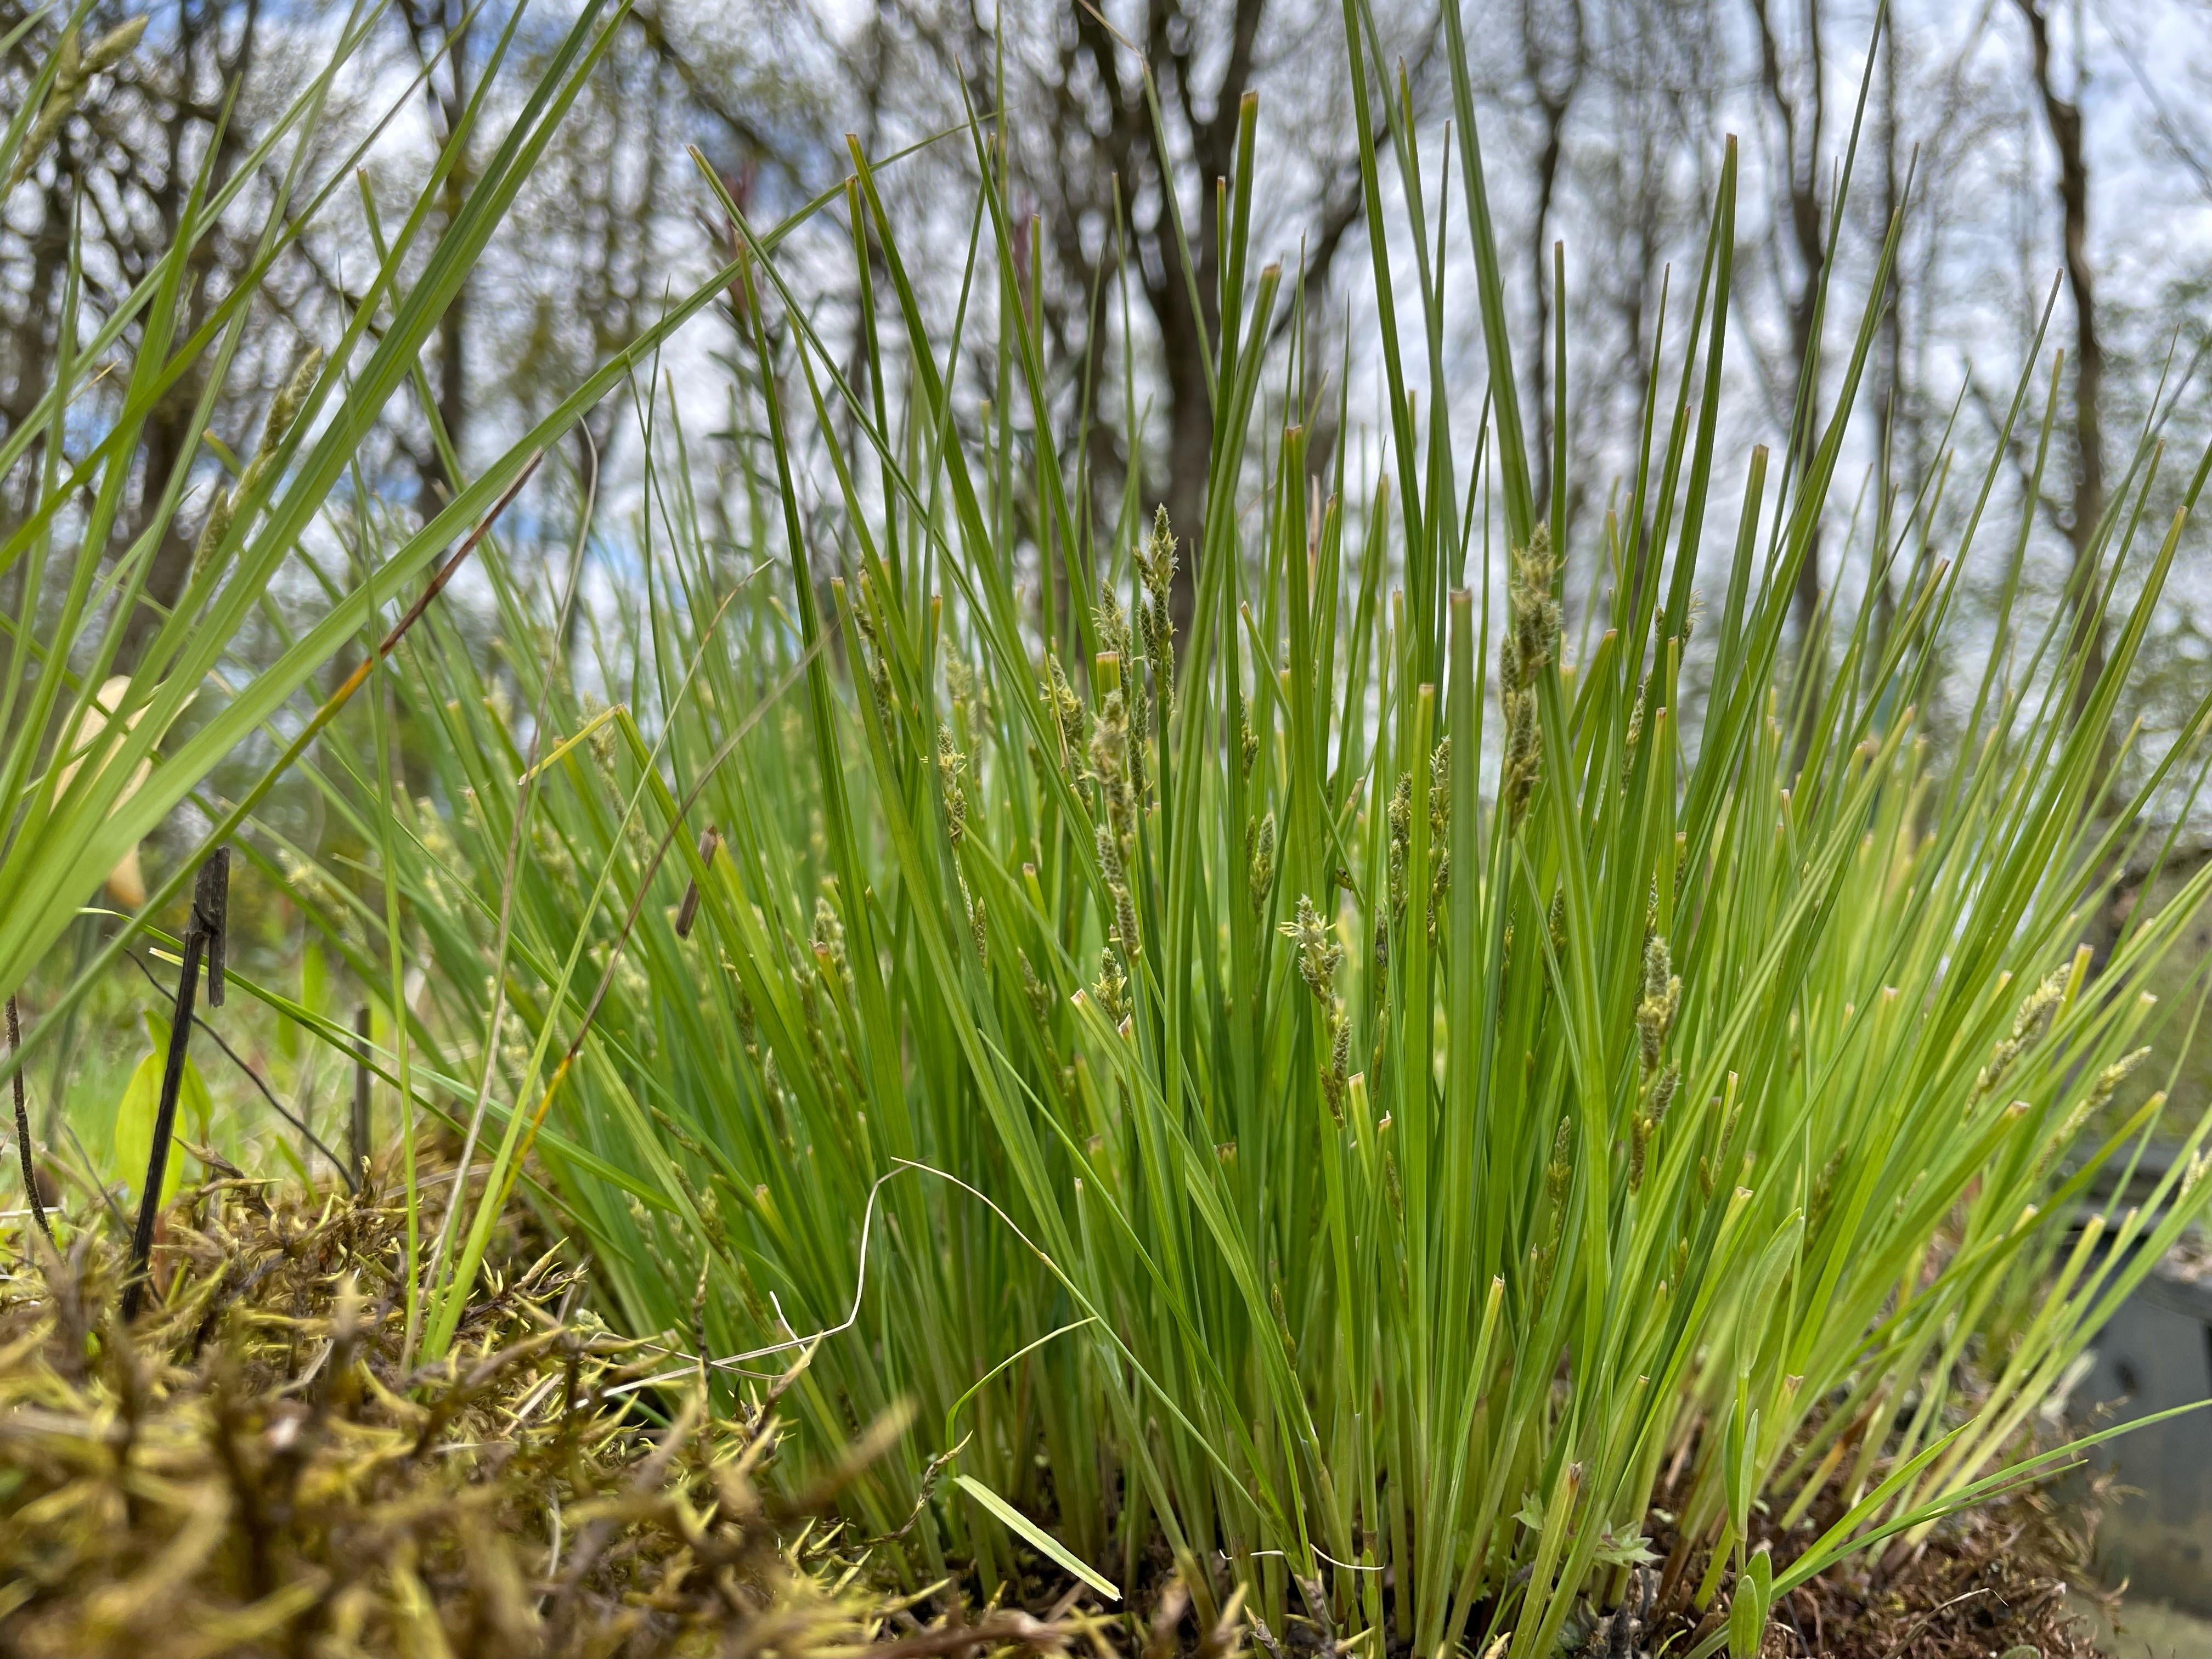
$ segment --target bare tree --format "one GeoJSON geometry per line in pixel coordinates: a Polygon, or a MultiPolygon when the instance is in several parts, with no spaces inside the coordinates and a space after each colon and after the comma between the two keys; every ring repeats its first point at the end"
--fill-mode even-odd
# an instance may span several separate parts
{"type": "Polygon", "coordinates": [[[2072,500],[2061,525],[2070,545],[2077,619],[2075,644],[2086,656],[2076,693],[2077,715],[2088,697],[2105,659],[2105,627],[2101,599],[2089,568],[2106,492],[2102,422],[2106,358],[2098,327],[2095,276],[2088,252],[2089,175],[2079,92],[2083,78],[2077,56],[2074,99],[2061,94],[2054,73],[2048,15],[2040,0],[2014,0],[2029,33],[2031,71],[2057,162],[2057,193],[2062,209],[2064,271],[2075,318],[2072,500]]]}
{"type": "MultiPolygon", "coordinates": [[[[1090,386],[1097,410],[1120,403],[1114,351],[1139,374],[1152,441],[1134,446],[1118,421],[1089,419],[1072,394],[1053,415],[1068,440],[1084,424],[1095,510],[1110,523],[1123,481],[1134,475],[1140,495],[1164,503],[1183,543],[1175,598],[1185,615],[1191,599],[1212,420],[1207,365],[1218,329],[1221,251],[1213,189],[1233,171],[1240,108],[1246,96],[1273,88],[1262,110],[1262,233],[1301,264],[1309,326],[1327,325],[1328,283],[1338,255],[1362,227],[1357,155],[1342,91],[1337,9],[1323,0],[1150,0],[1107,14],[1086,0],[1044,0],[1000,17],[939,0],[885,0],[846,54],[866,118],[874,131],[920,134],[981,112],[1006,146],[1021,282],[1036,281],[1047,338],[1068,386],[1090,386]],[[1120,327],[1125,283],[1134,337],[1120,327]],[[964,88],[965,106],[947,104],[947,86],[964,88]]],[[[1431,28],[1412,50],[1416,77],[1431,28]]],[[[1316,441],[1310,461],[1324,464],[1328,444],[1316,441]]]]}
{"type": "Polygon", "coordinates": [[[1589,32],[1582,0],[1566,0],[1554,7],[1536,0],[1521,0],[1518,21],[1526,87],[1540,118],[1541,135],[1534,159],[1534,201],[1530,234],[1530,291],[1535,309],[1528,361],[1535,417],[1536,452],[1535,501],[1539,515],[1547,512],[1553,484],[1552,311],[1559,297],[1552,292],[1551,228],[1569,115],[1589,67],[1589,32]]]}
{"type": "MultiPolygon", "coordinates": [[[[461,126],[469,101],[472,8],[463,0],[398,0],[408,36],[428,73],[422,91],[433,118],[434,141],[442,147],[461,126]]],[[[466,356],[471,311],[468,285],[464,284],[441,317],[433,380],[437,423],[458,455],[465,439],[468,411],[466,356]]],[[[458,481],[449,476],[434,441],[426,443],[416,456],[422,516],[428,520],[458,489],[458,481]]],[[[465,160],[447,171],[440,191],[440,212],[447,227],[457,222],[467,195],[469,180],[465,160]]]]}
{"type": "MultiPolygon", "coordinates": [[[[1829,164],[1825,150],[1826,76],[1820,0],[1802,0],[1802,74],[1793,76],[1785,70],[1785,52],[1775,26],[1771,0],[1748,0],[1759,38],[1759,82],[1766,104],[1779,122],[1782,140],[1774,185],[1778,228],[1785,230],[1794,259],[1786,275],[1776,253],[1777,276],[1785,292],[1790,371],[1793,374],[1791,426],[1794,465],[1801,478],[1808,469],[1818,441],[1819,386],[1816,334],[1825,252],[1821,170],[1829,164]]],[[[1808,673],[1820,669],[1809,648],[1821,605],[1820,543],[1816,531],[1808,541],[1793,599],[1808,673]]]]}
{"type": "MultiPolygon", "coordinates": [[[[1212,415],[1206,384],[1208,343],[1218,331],[1219,231],[1211,199],[1213,181],[1232,173],[1239,105],[1260,79],[1259,45],[1270,0],[1240,0],[1212,15],[1180,0],[1147,0],[1143,44],[1188,146],[1188,158],[1162,154],[1136,62],[1091,7],[1071,5],[1072,31],[1063,37],[1053,97],[1066,118],[1048,178],[1053,196],[1045,216],[1057,257],[1076,288],[1091,291],[1110,269],[1131,277],[1158,335],[1162,373],[1160,404],[1166,444],[1146,484],[1185,538],[1195,538],[1201,520],[1212,415]],[[1082,228],[1151,201],[1150,217],[1131,222],[1132,240],[1101,237],[1095,249],[1086,246],[1082,228]],[[1178,234],[1170,198],[1184,167],[1203,191],[1178,234]],[[1216,56],[1222,67],[1209,78],[1204,65],[1216,56]]],[[[1309,311],[1319,312],[1335,256],[1361,219],[1357,173],[1348,141],[1319,188],[1302,250],[1309,311]]],[[[1187,613],[1195,561],[1186,557],[1179,574],[1178,603],[1187,613]]]]}
{"type": "MultiPolygon", "coordinates": [[[[82,265],[86,300],[105,309],[148,276],[173,244],[194,185],[204,172],[212,188],[227,181],[246,143],[238,120],[223,121],[224,91],[248,77],[256,64],[259,0],[181,0],[155,39],[112,67],[102,93],[87,100],[56,136],[54,152],[19,189],[21,217],[9,215],[3,240],[27,245],[27,280],[0,300],[1,416],[11,433],[28,416],[50,382],[72,223],[88,251],[82,265]]],[[[191,467],[200,447],[193,417],[206,387],[198,366],[170,387],[148,423],[137,463],[137,512],[143,523],[180,470],[191,467]]],[[[121,636],[118,665],[133,663],[183,589],[190,570],[192,534],[182,519],[173,519],[145,568],[142,601],[121,636]]],[[[230,271],[242,265],[250,250],[220,231],[196,245],[179,295],[179,332],[197,327],[230,271]]],[[[54,40],[50,28],[35,28],[16,43],[7,75],[24,86],[54,40]]],[[[24,15],[21,0],[0,0],[0,30],[10,29],[24,15]]],[[[86,25],[94,34],[122,21],[121,8],[100,10],[86,25]]],[[[21,509],[21,477],[9,494],[9,517],[21,509]]]]}
{"type": "MultiPolygon", "coordinates": [[[[1652,384],[1653,355],[1670,259],[1695,252],[1710,207],[1710,179],[1697,167],[1679,170],[1683,157],[1701,159],[1715,147],[1709,87],[1716,46],[1706,8],[1645,0],[1619,0],[1593,12],[1585,50],[1589,76],[1577,143],[1566,161],[1574,206],[1551,210],[1569,235],[1571,335],[1581,341],[1582,359],[1615,365],[1611,373],[1580,376],[1568,404],[1570,477],[1564,513],[1571,534],[1588,492],[1610,489],[1632,464],[1652,384]]],[[[1650,551],[1648,521],[1620,527],[1640,569],[1650,551]]]]}

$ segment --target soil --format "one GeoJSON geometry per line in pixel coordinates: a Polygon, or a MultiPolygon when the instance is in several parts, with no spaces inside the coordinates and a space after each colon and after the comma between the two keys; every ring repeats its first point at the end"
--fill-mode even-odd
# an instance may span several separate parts
{"type": "MultiPolygon", "coordinates": [[[[2097,1626],[2084,1604],[2113,1613],[2118,1596],[2095,1589],[2089,1553],[2100,1499],[2093,1488],[2085,1500],[2077,1481],[2063,1503],[2047,1487],[2019,1492],[1943,1522],[1919,1546],[1893,1559],[1878,1547],[1853,1558],[1777,1601],[1763,1650],[1764,1659],[2098,1659],[2097,1626]]],[[[1702,1620],[1686,1609],[1654,1621],[1642,1644],[1644,1651],[1686,1651],[1725,1617],[1723,1595],[1702,1620]]],[[[1825,1528],[1839,1505],[1839,1496],[1815,1504],[1812,1519],[1825,1528]]],[[[1772,1540],[1779,1562],[1794,1553],[1789,1540],[1772,1540]]],[[[1654,1547],[1666,1549],[1676,1540],[1661,1528],[1654,1547]]],[[[1705,1565],[1698,1559],[1684,1578],[1693,1584],[1705,1565]]],[[[1817,1534],[1808,1528],[1795,1541],[1798,1548],[1817,1534]]]]}
{"type": "Polygon", "coordinates": [[[1778,1608],[1767,1652],[1773,1655],[1897,1656],[1897,1659],[1949,1659],[1953,1656],[2002,1656],[2026,1646],[2045,1659],[2087,1659],[2097,1653],[2093,1626],[2069,1601],[2069,1588],[2088,1583],[2086,1540],[2071,1533],[2051,1496],[2038,1492],[1960,1519],[1885,1576],[1877,1559],[1862,1559],[1796,1590],[1778,1608]]]}

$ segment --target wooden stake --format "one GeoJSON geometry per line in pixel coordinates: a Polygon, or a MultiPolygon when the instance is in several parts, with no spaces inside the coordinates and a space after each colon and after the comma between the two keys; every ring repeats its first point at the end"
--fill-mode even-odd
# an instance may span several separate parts
{"type": "MultiPolygon", "coordinates": [[[[32,1133],[27,1108],[22,1068],[20,1063],[12,1078],[15,1122],[27,1206],[39,1227],[51,1243],[53,1238],[52,1226],[45,1212],[35,1164],[32,1133]]],[[[6,1020],[10,1055],[19,1051],[21,1040],[16,999],[11,994],[6,1000],[6,1020]]]]}
{"type": "Polygon", "coordinates": [[[200,866],[183,941],[182,964],[174,1005],[147,1176],[143,1190],[121,1313],[126,1323],[136,1316],[149,1279],[151,1251],[193,1017],[198,976],[204,959],[207,967],[209,1006],[220,1006],[223,1000],[225,913],[227,907],[228,850],[219,846],[200,866]]]}
{"type": "Polygon", "coordinates": [[[355,1173],[365,1181],[371,1149],[370,1124],[371,1073],[368,1064],[368,1039],[371,1030],[369,1009],[363,1005],[356,1009],[353,1026],[356,1036],[356,1064],[349,1131],[349,1152],[355,1173]]]}

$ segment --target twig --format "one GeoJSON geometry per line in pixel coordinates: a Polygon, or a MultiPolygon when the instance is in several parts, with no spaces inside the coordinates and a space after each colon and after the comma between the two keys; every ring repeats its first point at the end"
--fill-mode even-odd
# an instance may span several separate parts
{"type": "Polygon", "coordinates": [[[1947,1600],[1929,1609],[1897,1644],[1896,1650],[1901,1654],[1923,1629],[1927,1629],[1937,1615],[1951,1607],[1990,1592],[1988,1586],[1977,1586],[1947,1600]]]}

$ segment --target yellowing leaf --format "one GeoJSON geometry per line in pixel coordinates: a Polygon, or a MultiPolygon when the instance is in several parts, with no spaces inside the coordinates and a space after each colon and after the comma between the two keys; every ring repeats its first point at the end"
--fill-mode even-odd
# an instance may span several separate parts
{"type": "MultiPolygon", "coordinates": [[[[148,711],[143,704],[121,722],[121,729],[111,734],[110,728],[133,683],[131,676],[118,676],[106,680],[83,714],[70,750],[76,757],[62,767],[57,782],[57,793],[66,792],[87,763],[92,763],[94,778],[100,778],[111,758],[148,711]]],[[[125,909],[135,909],[144,903],[145,892],[137,847],[128,849],[108,876],[106,884],[110,896],[125,909]]],[[[140,760],[107,809],[110,813],[118,809],[144,783],[151,770],[150,760],[140,760]]]]}
{"type": "Polygon", "coordinates": [[[956,1475],[956,1483],[988,1511],[1064,1569],[1115,1601],[1122,1599],[1118,1587],[1085,1563],[982,1482],[967,1474],[956,1475]]]}

